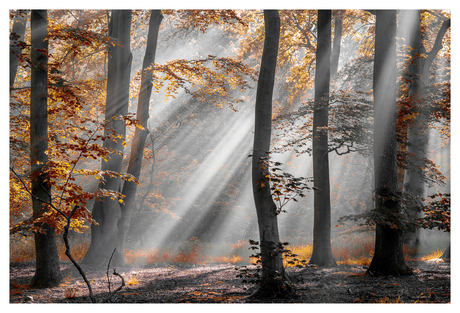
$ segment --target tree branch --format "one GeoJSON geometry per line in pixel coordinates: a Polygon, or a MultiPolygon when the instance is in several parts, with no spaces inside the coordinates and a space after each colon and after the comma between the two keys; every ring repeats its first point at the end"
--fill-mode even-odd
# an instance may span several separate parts
{"type": "Polygon", "coordinates": [[[429,53],[427,53],[427,57],[426,62],[428,62],[428,64],[431,64],[440,50],[442,49],[442,41],[445,34],[448,28],[450,28],[451,23],[451,19],[449,18],[443,22],[440,29],[439,30],[436,38],[433,47],[429,53]]]}
{"type": "MultiPolygon", "coordinates": [[[[56,207],[50,202],[45,201],[42,199],[33,195],[31,191],[27,187],[27,186],[23,180],[14,170],[11,166],[10,169],[17,178],[18,178],[25,188],[26,192],[27,192],[35,199],[41,202],[50,206],[65,218],[67,222],[66,226],[64,227],[64,231],[63,238],[66,249],[65,253],[66,255],[77,269],[84,280],[88,288],[91,301],[94,303],[96,302],[92,291],[91,285],[82,269],[76,261],[72,256],[70,252],[70,245],[68,241],[68,234],[70,226],[71,220],[74,214],[79,207],[78,205],[74,206],[71,212],[68,216],[62,211],[56,207]]],[[[32,222],[36,217],[33,217],[31,221],[32,222]]]]}
{"type": "Polygon", "coordinates": [[[117,274],[115,267],[113,270],[113,275],[120,277],[122,281],[121,285],[115,290],[112,293],[110,287],[111,286],[110,281],[109,275],[108,273],[111,261],[116,250],[116,247],[113,251],[108,263],[107,267],[107,271],[106,273],[108,282],[109,294],[108,298],[103,302],[109,302],[113,296],[114,295],[125,286],[125,282],[123,276],[118,273],[117,274]]]}
{"type": "Polygon", "coordinates": [[[307,44],[305,46],[304,44],[305,48],[309,48],[312,47],[311,43],[306,30],[303,29],[298,22],[295,16],[291,13],[290,15],[295,24],[296,28],[302,33],[307,40],[307,44]]]}

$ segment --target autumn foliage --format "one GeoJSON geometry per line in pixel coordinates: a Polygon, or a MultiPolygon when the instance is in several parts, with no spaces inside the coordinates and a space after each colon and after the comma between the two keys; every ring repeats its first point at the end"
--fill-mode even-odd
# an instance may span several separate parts
{"type": "MultiPolygon", "coordinates": [[[[108,58],[110,49],[120,46],[120,42],[109,35],[110,12],[103,10],[49,10],[48,31],[49,51],[38,51],[48,56],[48,161],[44,168],[51,192],[45,215],[32,216],[30,142],[31,50],[31,32],[27,27],[23,39],[12,33],[10,37],[19,52],[17,73],[9,94],[9,208],[10,262],[32,262],[35,256],[33,233],[42,231],[38,223],[50,224],[61,237],[69,221],[71,252],[76,261],[81,261],[90,247],[90,224],[96,225],[91,212],[96,200],[112,199],[122,206],[125,200],[121,190],[106,190],[103,185],[107,178],[138,183],[124,254],[127,266],[165,264],[208,264],[213,263],[256,264],[250,256],[248,239],[260,235],[255,229],[257,223],[249,186],[249,178],[255,95],[265,32],[262,12],[257,10],[163,10],[156,62],[145,70],[152,74],[153,95],[150,104],[150,119],[143,127],[135,117],[142,76],[140,57],[145,49],[149,19],[148,10],[133,10],[131,29],[133,58],[127,114],[113,117],[126,125],[126,135],[117,134],[107,127],[112,121],[104,120],[107,95],[108,58]],[[126,173],[136,128],[147,131],[139,179],[126,173]],[[102,170],[100,166],[115,154],[123,158],[120,172],[102,170]],[[103,143],[120,142],[125,151],[115,151],[103,143]]],[[[344,222],[347,230],[384,224],[392,228],[410,232],[422,228],[451,232],[450,156],[451,116],[451,26],[438,41],[438,31],[451,19],[449,10],[421,10],[421,26],[422,42],[429,51],[439,43],[442,47],[429,69],[429,83],[418,96],[411,95],[409,85],[414,81],[410,69],[418,57],[425,59],[429,52],[412,53],[413,49],[402,36],[397,38],[397,161],[399,190],[403,190],[405,170],[420,173],[428,192],[421,200],[406,192],[374,198],[373,147],[374,112],[372,91],[375,31],[375,15],[365,10],[332,10],[332,40],[343,40],[330,51],[339,55],[336,72],[331,81],[327,150],[331,157],[331,192],[332,222],[344,222]],[[423,131],[430,134],[430,150],[422,159],[409,151],[408,133],[422,113],[426,117],[423,131]],[[373,210],[375,200],[398,200],[398,210],[391,213],[373,210]]],[[[313,93],[317,43],[317,10],[280,10],[280,35],[273,102],[271,151],[262,162],[267,174],[256,182],[259,188],[268,186],[280,220],[280,229],[289,237],[297,238],[285,248],[299,260],[284,258],[284,267],[304,265],[312,256],[311,228],[312,170],[309,157],[312,153],[313,93]]],[[[332,234],[332,253],[338,264],[369,266],[374,253],[375,237],[369,232],[345,232],[332,234]]],[[[407,260],[425,260],[439,257],[441,249],[413,257],[414,248],[406,245],[403,250],[407,260]]],[[[59,261],[68,262],[64,244],[58,237],[59,261]]],[[[10,25],[19,11],[10,10],[10,25]]],[[[67,299],[77,296],[69,288],[67,299]]],[[[14,293],[25,286],[13,286],[14,293]]],[[[135,276],[127,284],[136,285],[135,276]]]]}

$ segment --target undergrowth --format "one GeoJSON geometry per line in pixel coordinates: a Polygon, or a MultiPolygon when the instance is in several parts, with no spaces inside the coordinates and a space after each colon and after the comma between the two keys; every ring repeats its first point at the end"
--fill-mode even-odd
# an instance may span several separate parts
{"type": "MultiPolygon", "coordinates": [[[[205,245],[196,238],[191,238],[180,248],[159,248],[128,250],[124,250],[126,262],[129,266],[157,264],[161,263],[194,264],[226,263],[235,264],[256,264],[256,260],[249,257],[248,249],[249,245],[245,240],[223,246],[218,250],[209,245],[205,245]]],[[[332,241],[332,252],[338,264],[369,266],[373,256],[374,238],[366,233],[338,237],[332,241]]],[[[35,250],[33,237],[10,238],[10,262],[20,263],[35,261],[35,250]]],[[[296,259],[287,257],[284,261],[284,267],[291,267],[303,265],[311,258],[313,247],[311,243],[303,243],[295,245],[285,246],[296,259]]],[[[72,254],[78,262],[83,258],[89,246],[89,241],[73,239],[71,243],[72,254]]],[[[442,255],[443,250],[438,249],[417,257],[411,257],[409,247],[403,246],[407,261],[425,261],[438,258],[442,255]]],[[[64,254],[65,248],[61,239],[57,242],[61,262],[69,260],[64,254]]]]}
{"type": "MultiPolygon", "coordinates": [[[[35,254],[34,239],[31,235],[27,237],[16,237],[10,238],[10,262],[21,263],[27,262],[31,262],[35,261],[35,254]]],[[[71,250],[72,255],[77,262],[81,261],[86,253],[89,247],[89,241],[85,240],[77,239],[69,239],[71,250]]],[[[69,261],[68,257],[65,254],[65,247],[63,241],[61,237],[56,237],[58,253],[61,261],[69,261]]]]}

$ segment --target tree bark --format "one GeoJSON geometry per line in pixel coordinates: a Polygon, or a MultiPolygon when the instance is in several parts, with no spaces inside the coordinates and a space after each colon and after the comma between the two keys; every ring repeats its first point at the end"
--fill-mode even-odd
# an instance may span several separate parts
{"type": "Polygon", "coordinates": [[[14,18],[12,30],[10,34],[10,87],[11,89],[14,85],[16,75],[19,64],[19,57],[24,47],[20,43],[24,41],[28,10],[17,10],[15,18],[14,18]]]}
{"type": "Polygon", "coordinates": [[[276,251],[276,245],[280,242],[278,226],[276,206],[272,198],[269,182],[265,178],[269,173],[268,168],[261,166],[263,158],[266,158],[270,150],[271,130],[272,108],[272,101],[279,42],[280,26],[279,14],[277,10],[264,10],[265,32],[265,37],[256,96],[254,140],[253,147],[252,180],[259,231],[260,244],[262,263],[262,274],[260,286],[254,294],[272,295],[281,294],[285,276],[282,255],[276,251]]]}
{"type": "Polygon", "coordinates": [[[331,80],[335,79],[336,76],[338,71],[338,67],[340,52],[342,33],[342,17],[341,12],[337,12],[335,18],[334,36],[333,43],[331,59],[331,65],[330,76],[331,80]]]}
{"type": "MultiPolygon", "coordinates": [[[[45,169],[48,159],[47,153],[48,147],[48,118],[47,109],[48,89],[47,85],[48,67],[48,41],[46,40],[48,23],[46,10],[32,10],[31,15],[31,59],[32,63],[31,78],[30,119],[30,143],[31,175],[32,181],[31,186],[33,213],[35,218],[41,217],[49,210],[43,206],[43,202],[50,202],[51,198],[51,186],[46,182],[48,179],[45,169]]],[[[60,271],[59,260],[55,237],[55,229],[45,222],[38,222],[34,225],[42,231],[34,233],[36,254],[36,270],[31,282],[31,286],[38,287],[50,287],[58,285],[62,278],[60,271]]]]}
{"type": "Polygon", "coordinates": [[[328,109],[330,77],[331,43],[331,10],[318,10],[318,44],[316,54],[315,99],[315,108],[313,118],[313,162],[314,192],[314,217],[313,240],[313,252],[309,263],[324,266],[336,265],[332,252],[331,245],[331,215],[330,192],[328,151],[328,109]]]}
{"type": "MultiPolygon", "coordinates": [[[[407,41],[412,48],[411,53],[411,58],[412,62],[409,67],[409,74],[410,78],[409,87],[409,95],[411,98],[411,105],[415,112],[415,118],[407,133],[407,153],[413,157],[413,166],[409,169],[405,169],[404,186],[404,191],[412,194],[421,203],[422,199],[426,198],[426,184],[424,180],[424,173],[419,169],[424,168],[424,161],[428,155],[429,133],[427,121],[427,113],[423,101],[423,89],[430,86],[429,69],[437,54],[442,47],[442,38],[447,30],[450,26],[450,19],[445,21],[439,30],[435,44],[432,50],[428,54],[423,44],[420,26],[421,20],[421,10],[406,11],[406,20],[413,21],[413,25],[407,27],[413,30],[407,41]]],[[[426,244],[426,238],[424,238],[421,229],[414,232],[410,232],[405,235],[405,240],[412,248],[413,254],[417,255],[426,244]]],[[[418,213],[414,211],[413,218],[423,218],[423,212],[418,213]]]]}
{"type": "Polygon", "coordinates": [[[451,254],[451,245],[449,240],[449,244],[445,251],[443,253],[441,257],[441,259],[445,262],[449,262],[450,264],[451,254]]]}
{"type": "MultiPolygon", "coordinates": [[[[111,25],[109,32],[110,36],[118,39],[121,45],[109,49],[109,53],[106,108],[105,118],[108,124],[105,130],[105,136],[118,136],[122,138],[112,138],[104,141],[104,146],[119,152],[110,154],[110,159],[101,162],[101,171],[109,170],[113,172],[120,173],[122,169],[122,165],[124,148],[123,143],[126,133],[125,121],[117,116],[126,116],[129,103],[129,88],[132,57],[130,49],[130,31],[132,14],[131,10],[114,10],[112,14],[111,25]]],[[[116,248],[119,231],[118,224],[122,216],[121,206],[117,198],[106,197],[96,202],[93,209],[92,216],[97,223],[91,226],[91,243],[82,263],[97,266],[106,266],[113,252],[116,248]]],[[[100,183],[99,188],[120,192],[121,188],[121,178],[105,176],[105,182],[100,183]]],[[[112,258],[111,265],[120,266],[125,264],[123,252],[117,249],[112,258]]]]}
{"type": "MultiPolygon", "coordinates": [[[[399,213],[397,198],[398,192],[396,124],[396,10],[378,10],[376,14],[375,38],[374,73],[373,89],[374,95],[374,161],[375,183],[375,210],[379,213],[388,216],[399,213]]],[[[405,262],[402,245],[402,231],[386,225],[384,220],[382,223],[376,223],[376,236],[374,256],[367,272],[377,275],[407,275],[411,273],[410,269],[405,262]]]]}
{"type": "MultiPolygon", "coordinates": [[[[152,91],[152,86],[153,74],[149,69],[155,62],[155,57],[160,26],[163,17],[160,10],[152,10],[149,25],[149,30],[145,55],[143,63],[142,77],[137,110],[137,119],[144,129],[136,128],[131,149],[131,153],[127,173],[132,175],[139,180],[142,166],[144,148],[147,135],[149,134],[147,127],[147,122],[149,118],[150,99],[152,91]]],[[[124,202],[121,207],[122,211],[122,216],[118,224],[119,231],[117,251],[123,251],[125,241],[131,219],[131,215],[135,202],[137,187],[136,181],[126,181],[123,186],[124,202]]]]}

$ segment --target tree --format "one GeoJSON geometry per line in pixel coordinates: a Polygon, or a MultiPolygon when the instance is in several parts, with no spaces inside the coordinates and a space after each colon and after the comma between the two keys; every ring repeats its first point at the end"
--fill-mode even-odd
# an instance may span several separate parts
{"type": "Polygon", "coordinates": [[[330,194],[328,146],[328,114],[330,75],[331,61],[331,10],[318,10],[318,44],[316,52],[315,100],[315,105],[313,117],[313,167],[314,191],[314,223],[313,246],[313,252],[309,263],[320,266],[337,265],[332,254],[330,233],[331,231],[331,213],[330,194]]]}
{"type": "Polygon", "coordinates": [[[26,27],[27,18],[28,10],[17,10],[15,17],[14,17],[12,30],[10,34],[10,87],[13,87],[19,63],[19,58],[21,57],[21,53],[25,46],[24,39],[26,27]]]}
{"type": "MultiPolygon", "coordinates": [[[[144,149],[146,138],[149,133],[147,126],[147,122],[149,118],[150,99],[152,91],[152,82],[153,78],[152,69],[155,61],[155,57],[160,26],[163,17],[160,10],[152,10],[150,17],[147,45],[142,69],[141,84],[138,102],[137,113],[137,118],[140,126],[136,128],[131,148],[131,153],[127,173],[139,180],[142,166],[144,149]]],[[[124,183],[122,192],[124,200],[121,206],[122,211],[122,215],[118,224],[119,230],[117,250],[122,252],[131,219],[131,213],[135,204],[137,185],[137,181],[129,180],[124,183]]]]}
{"type": "Polygon", "coordinates": [[[374,164],[375,186],[375,211],[385,216],[382,222],[376,222],[376,230],[375,251],[368,272],[377,275],[407,275],[411,272],[405,261],[402,246],[402,230],[386,223],[397,218],[399,210],[398,196],[397,153],[396,128],[396,10],[378,10],[376,14],[375,38],[374,73],[373,91],[374,95],[374,164]]]}
{"type": "Polygon", "coordinates": [[[33,213],[35,221],[36,230],[34,235],[36,251],[36,271],[31,283],[32,286],[41,287],[50,287],[58,285],[62,278],[60,271],[59,260],[55,237],[55,231],[53,227],[47,223],[40,221],[40,217],[43,218],[49,210],[40,199],[49,202],[51,197],[51,189],[45,169],[48,159],[47,151],[48,149],[48,118],[47,108],[48,94],[48,67],[47,12],[46,10],[32,10],[31,15],[31,60],[32,64],[31,81],[30,110],[30,144],[31,178],[32,182],[31,187],[33,213]]]}
{"type": "MultiPolygon", "coordinates": [[[[422,39],[421,26],[421,10],[404,12],[403,20],[412,21],[412,25],[404,25],[406,29],[412,30],[412,32],[406,35],[410,50],[409,79],[409,97],[411,114],[414,118],[407,131],[407,154],[412,164],[409,168],[405,170],[404,185],[404,191],[410,193],[420,202],[426,197],[426,182],[424,170],[428,151],[429,137],[428,124],[429,112],[427,102],[424,98],[428,88],[431,84],[430,79],[430,68],[438,53],[442,48],[442,39],[445,33],[450,26],[450,19],[445,18],[438,32],[433,46],[430,52],[427,52],[422,39]]],[[[417,253],[422,246],[426,244],[426,239],[422,238],[420,230],[406,234],[405,238],[415,249],[414,253],[417,253]]],[[[420,218],[423,212],[415,213],[420,218]]]]}
{"type": "MultiPolygon", "coordinates": [[[[101,161],[101,170],[113,173],[121,173],[126,129],[124,118],[127,114],[129,101],[129,88],[132,56],[130,49],[131,10],[113,10],[109,28],[109,36],[119,39],[119,44],[109,49],[108,75],[105,119],[108,124],[105,129],[106,136],[111,138],[104,141],[104,147],[112,151],[108,160],[101,161]]],[[[122,215],[120,204],[123,200],[113,197],[105,197],[95,202],[92,215],[97,224],[91,224],[91,243],[82,263],[98,266],[106,265],[117,245],[118,231],[118,223],[122,215]]],[[[99,184],[99,188],[119,192],[121,187],[121,179],[119,175],[105,175],[104,180],[99,184]]],[[[116,251],[113,257],[112,264],[116,266],[124,263],[123,251],[116,251]]]]}
{"type": "MultiPolygon", "coordinates": [[[[85,58],[71,49],[66,50],[70,41],[81,50],[87,49],[90,55],[95,55],[100,47],[111,41],[106,36],[102,36],[88,29],[78,29],[58,22],[59,18],[66,19],[70,15],[76,12],[63,16],[52,10],[48,14],[48,32],[46,36],[49,40],[49,51],[54,51],[49,56],[47,82],[48,127],[47,150],[48,161],[46,165],[47,182],[51,190],[51,202],[38,197],[41,201],[64,212],[68,213],[76,206],[80,207],[73,216],[71,228],[78,231],[85,227],[84,222],[91,220],[90,212],[86,210],[86,201],[101,195],[93,192],[84,187],[88,182],[84,182],[83,174],[89,176],[77,163],[89,164],[88,160],[93,160],[106,155],[97,142],[102,137],[97,134],[102,127],[97,121],[99,105],[98,93],[102,84],[97,72],[97,57],[93,64],[86,62],[94,71],[82,78],[66,71],[67,55],[75,53],[73,64],[85,58]]],[[[33,229],[34,217],[26,219],[17,217],[24,216],[29,212],[30,205],[25,205],[23,195],[30,196],[30,188],[27,178],[29,174],[25,164],[30,164],[29,145],[30,113],[29,109],[30,89],[30,72],[33,62],[25,52],[20,59],[22,71],[16,84],[17,88],[13,88],[10,93],[10,160],[11,168],[10,191],[11,234],[19,233],[23,236],[28,236],[33,229]]],[[[46,220],[58,233],[65,227],[60,215],[51,210],[46,215],[46,220]]],[[[28,50],[31,44],[26,44],[28,50]]],[[[100,173],[94,173],[93,177],[100,173]]],[[[45,217],[39,217],[44,221],[45,217]]]]}
{"type": "MultiPolygon", "coordinates": [[[[145,63],[146,67],[144,72],[141,76],[142,83],[139,101],[138,117],[143,123],[133,122],[140,128],[131,147],[131,161],[126,175],[121,173],[123,158],[123,146],[129,146],[125,142],[125,134],[124,123],[127,119],[128,95],[127,88],[130,79],[128,69],[123,76],[120,70],[128,65],[130,61],[115,61],[123,58],[121,51],[129,51],[129,22],[122,25],[117,22],[117,12],[113,13],[111,36],[117,38],[121,46],[114,47],[113,51],[109,51],[110,58],[108,68],[106,117],[109,127],[106,131],[107,136],[112,136],[112,139],[104,141],[104,146],[114,152],[110,155],[110,160],[104,161],[101,167],[102,171],[107,172],[99,187],[119,193],[116,197],[108,197],[96,203],[93,212],[93,217],[99,225],[92,225],[92,235],[90,247],[83,261],[88,264],[104,265],[117,245],[112,264],[124,264],[123,247],[130,221],[131,209],[135,200],[135,193],[134,185],[140,175],[140,165],[143,158],[140,153],[144,148],[148,115],[148,103],[153,84],[156,91],[164,88],[167,99],[174,98],[180,88],[200,102],[212,102],[219,106],[227,102],[231,107],[233,102],[241,102],[242,100],[233,98],[232,90],[245,91],[249,86],[245,80],[245,75],[253,75],[253,70],[238,61],[227,57],[219,58],[211,55],[197,60],[177,60],[169,61],[165,65],[153,64],[153,55],[149,56],[151,60],[145,63]],[[126,177],[123,189],[121,182],[122,177],[126,177]],[[119,95],[121,89],[125,90],[123,96],[119,95]],[[125,33],[126,38],[122,38],[121,33],[125,33]]],[[[151,20],[152,25],[151,40],[157,41],[159,25],[159,11],[151,20]]],[[[151,42],[147,52],[149,55],[155,44],[151,42]]],[[[211,15],[210,20],[215,20],[216,16],[211,15]]],[[[227,14],[223,14],[224,21],[227,14]]],[[[204,17],[208,17],[205,11],[204,17]]]]}
{"type": "Polygon", "coordinates": [[[334,20],[335,24],[334,29],[334,34],[332,51],[331,60],[331,71],[330,75],[331,79],[335,79],[336,76],[338,71],[338,66],[340,54],[340,50],[341,44],[343,24],[342,18],[343,12],[341,11],[336,11],[334,20]]]}
{"type": "Polygon", "coordinates": [[[269,166],[263,166],[263,161],[268,155],[270,148],[272,109],[272,101],[275,78],[280,28],[280,21],[278,11],[274,10],[264,10],[265,32],[265,37],[256,96],[254,139],[253,147],[252,182],[259,230],[262,270],[261,281],[258,290],[251,296],[262,295],[278,295],[283,294],[289,289],[284,286],[286,275],[284,270],[282,254],[277,249],[280,241],[277,218],[278,212],[271,194],[269,181],[265,178],[269,176],[269,166]]]}

